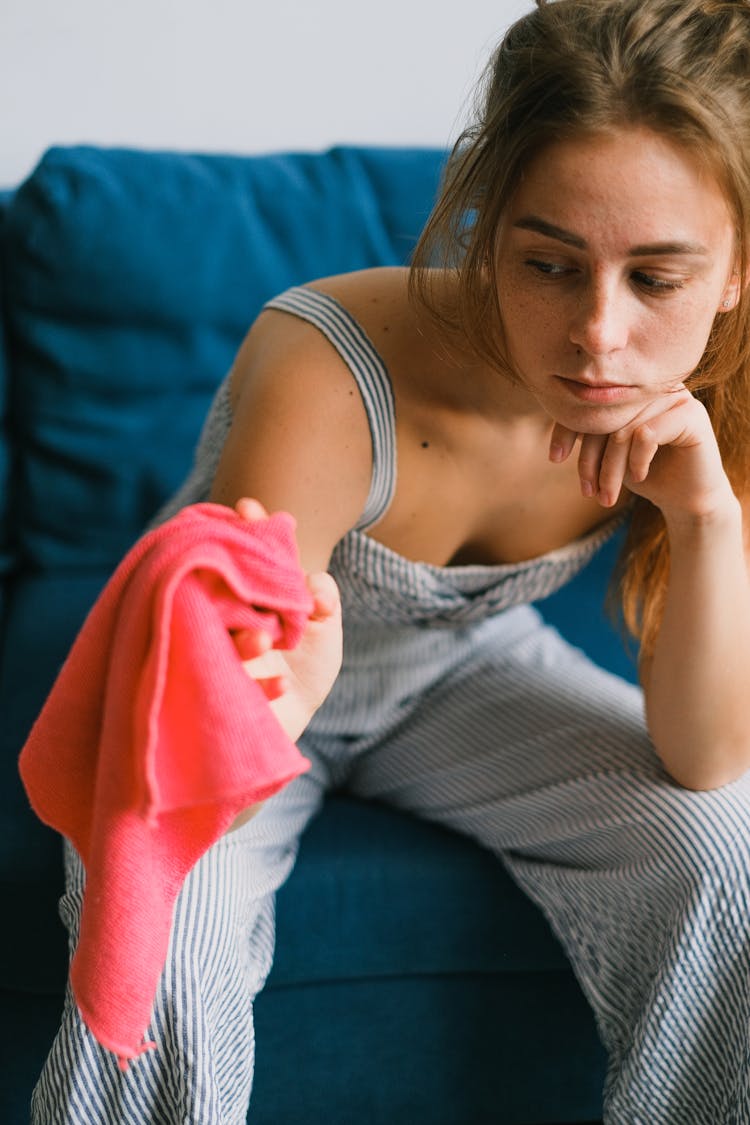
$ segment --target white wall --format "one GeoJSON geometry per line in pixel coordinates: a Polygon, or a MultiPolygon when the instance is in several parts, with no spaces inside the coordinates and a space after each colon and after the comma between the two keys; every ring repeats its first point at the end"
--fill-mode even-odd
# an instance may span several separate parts
{"type": "Polygon", "coordinates": [[[0,0],[0,185],[11,186],[24,177],[49,143],[84,143],[247,153],[287,149],[318,149],[336,143],[445,145],[455,136],[466,112],[469,93],[493,45],[510,22],[533,5],[530,0],[287,0],[0,0]]]}

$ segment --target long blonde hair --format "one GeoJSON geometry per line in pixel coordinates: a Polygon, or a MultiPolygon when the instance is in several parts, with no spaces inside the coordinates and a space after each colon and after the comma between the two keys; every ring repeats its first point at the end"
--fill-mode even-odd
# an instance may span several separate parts
{"type": "MultiPolygon", "coordinates": [[[[687,384],[708,409],[728,476],[739,497],[746,496],[750,482],[750,301],[746,287],[750,238],[750,1],[730,0],[537,0],[537,8],[512,26],[493,55],[482,82],[476,120],[459,137],[448,160],[439,198],[415,251],[410,276],[410,295],[427,310],[441,331],[469,341],[479,357],[512,377],[503,347],[502,310],[498,307],[494,249],[499,225],[527,165],[551,142],[639,125],[667,137],[706,163],[723,189],[735,220],[737,261],[743,292],[735,310],[716,316],[703,358],[687,384]],[[457,271],[457,300],[449,308],[431,283],[435,267],[457,271]]],[[[669,571],[669,545],[661,512],[643,499],[636,499],[618,575],[623,619],[646,653],[651,651],[660,622],[669,571]]]]}

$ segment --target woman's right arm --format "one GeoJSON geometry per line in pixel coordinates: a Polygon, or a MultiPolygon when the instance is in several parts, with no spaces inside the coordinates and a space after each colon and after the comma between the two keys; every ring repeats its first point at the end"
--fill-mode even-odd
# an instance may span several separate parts
{"type": "Polygon", "coordinates": [[[362,399],[350,371],[333,347],[317,329],[295,316],[276,310],[265,310],[254,324],[237,356],[232,375],[233,421],[217,469],[210,499],[234,507],[241,497],[255,497],[269,511],[286,510],[295,517],[301,564],[307,572],[326,570],[334,545],[357,522],[368,496],[372,467],[371,437],[362,399]]]}
{"type": "MultiPolygon", "coordinates": [[[[341,615],[336,586],[326,571],[334,545],[356,524],[369,492],[372,461],[371,440],[364,407],[351,373],[326,339],[310,325],[288,314],[269,310],[260,315],[239,352],[232,374],[233,421],[216,472],[210,499],[235,508],[247,519],[263,518],[266,511],[288,510],[295,518],[301,565],[306,570],[315,605],[308,627],[298,647],[292,652],[269,651],[269,639],[258,634],[235,638],[249,674],[266,685],[273,711],[290,738],[297,739],[334,684],[341,660],[341,615]]],[[[243,811],[231,827],[245,823],[260,806],[243,811]]]]}

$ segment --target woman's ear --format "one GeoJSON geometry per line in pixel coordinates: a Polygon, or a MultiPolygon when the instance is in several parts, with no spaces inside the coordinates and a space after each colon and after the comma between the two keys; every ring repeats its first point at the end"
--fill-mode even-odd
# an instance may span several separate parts
{"type": "Polygon", "coordinates": [[[741,297],[743,286],[741,282],[739,270],[735,269],[732,273],[723,292],[719,312],[727,312],[735,309],[741,297]]]}

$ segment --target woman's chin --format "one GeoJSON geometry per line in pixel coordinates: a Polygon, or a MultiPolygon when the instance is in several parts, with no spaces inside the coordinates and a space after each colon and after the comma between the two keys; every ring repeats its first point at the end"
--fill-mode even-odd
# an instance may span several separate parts
{"type": "Polygon", "coordinates": [[[598,404],[587,404],[571,408],[569,404],[562,406],[558,403],[550,412],[558,424],[576,433],[595,435],[608,435],[631,424],[643,410],[646,403],[640,396],[638,399],[606,405],[598,404]]]}

